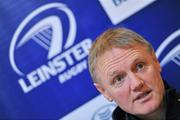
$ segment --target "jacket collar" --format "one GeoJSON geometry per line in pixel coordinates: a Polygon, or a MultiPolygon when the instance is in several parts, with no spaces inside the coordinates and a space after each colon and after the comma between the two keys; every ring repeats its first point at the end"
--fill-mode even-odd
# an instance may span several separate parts
{"type": "Polygon", "coordinates": [[[179,108],[180,106],[179,95],[177,94],[175,89],[168,89],[166,92],[165,101],[166,99],[165,105],[166,103],[166,119],[169,120],[176,120],[179,115],[180,117],[179,113],[180,115],[180,108],[179,108]]]}

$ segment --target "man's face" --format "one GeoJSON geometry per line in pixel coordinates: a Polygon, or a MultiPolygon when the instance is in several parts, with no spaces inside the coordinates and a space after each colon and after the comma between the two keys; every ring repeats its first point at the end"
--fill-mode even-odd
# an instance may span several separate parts
{"type": "Polygon", "coordinates": [[[136,45],[135,47],[127,49],[116,48],[112,48],[112,49],[107,51],[99,57],[98,56],[97,67],[97,71],[98,76],[100,79],[99,83],[95,84],[96,88],[109,100],[114,100],[121,108],[122,109],[127,112],[136,115],[147,115],[152,113],[156,111],[160,106],[163,100],[164,92],[164,85],[160,74],[161,70],[159,63],[156,58],[154,54],[149,53],[145,48],[139,45],[136,45]]]}

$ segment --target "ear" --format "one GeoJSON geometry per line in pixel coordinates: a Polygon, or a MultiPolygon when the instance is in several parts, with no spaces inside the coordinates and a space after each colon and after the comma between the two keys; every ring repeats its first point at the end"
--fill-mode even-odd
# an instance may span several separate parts
{"type": "Polygon", "coordinates": [[[111,96],[109,94],[100,84],[96,83],[94,83],[94,85],[99,92],[110,102],[114,101],[113,100],[111,96]]]}

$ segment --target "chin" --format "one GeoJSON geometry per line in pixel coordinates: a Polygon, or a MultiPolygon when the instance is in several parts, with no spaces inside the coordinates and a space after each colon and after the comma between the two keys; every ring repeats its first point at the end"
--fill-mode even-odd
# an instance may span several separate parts
{"type": "Polygon", "coordinates": [[[161,103],[156,101],[157,102],[153,102],[153,101],[149,103],[147,103],[147,104],[140,107],[138,107],[138,109],[136,111],[135,115],[149,115],[159,110],[159,109],[161,105],[161,103]]]}

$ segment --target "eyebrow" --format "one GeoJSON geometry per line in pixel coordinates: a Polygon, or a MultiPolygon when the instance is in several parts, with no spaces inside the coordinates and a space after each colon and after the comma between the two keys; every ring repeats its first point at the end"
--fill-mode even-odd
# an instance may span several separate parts
{"type": "Polygon", "coordinates": [[[123,75],[123,72],[121,72],[117,70],[116,71],[112,71],[114,72],[108,74],[108,75],[111,79],[117,75],[123,75]]]}
{"type": "Polygon", "coordinates": [[[138,55],[138,59],[137,57],[132,63],[136,63],[136,62],[144,60],[141,58],[140,59],[138,55]]]}
{"type": "Polygon", "coordinates": [[[115,76],[117,73],[118,75],[118,70],[114,71],[108,74],[108,76],[114,77],[112,76],[115,76]]]}
{"type": "MultiPolygon", "coordinates": [[[[113,77],[117,75],[118,74],[123,74],[123,73],[117,70],[114,71],[109,73],[108,76],[113,77]]],[[[139,57],[135,58],[135,60],[133,60],[131,64],[133,64],[137,62],[145,60],[142,58],[138,58],[141,56],[137,56],[139,57]]]]}
{"type": "Polygon", "coordinates": [[[142,56],[137,56],[139,57],[135,59],[132,63],[132,64],[135,63],[139,62],[140,61],[145,61],[145,58],[140,57],[142,56]]]}

